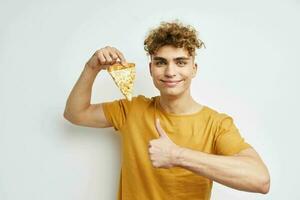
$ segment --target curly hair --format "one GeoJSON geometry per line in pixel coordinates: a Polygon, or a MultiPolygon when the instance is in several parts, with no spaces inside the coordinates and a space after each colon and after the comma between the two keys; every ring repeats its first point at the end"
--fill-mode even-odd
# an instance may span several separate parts
{"type": "Polygon", "coordinates": [[[179,20],[176,20],[172,22],[161,22],[159,27],[154,29],[150,30],[144,41],[144,49],[147,53],[147,55],[151,55],[155,54],[157,50],[163,46],[167,45],[171,45],[178,48],[185,48],[188,52],[191,57],[195,55],[196,48],[201,48],[203,45],[205,49],[205,44],[198,38],[198,34],[196,30],[191,26],[182,24],[179,20]]]}

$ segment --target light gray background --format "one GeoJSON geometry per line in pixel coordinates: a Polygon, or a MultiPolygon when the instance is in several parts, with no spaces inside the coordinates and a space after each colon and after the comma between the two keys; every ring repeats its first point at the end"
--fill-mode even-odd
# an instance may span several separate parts
{"type": "MultiPolygon", "coordinates": [[[[197,28],[207,48],[198,51],[199,72],[192,85],[192,95],[199,102],[233,116],[243,136],[260,154],[270,170],[271,178],[271,191],[266,195],[243,192],[214,183],[212,199],[240,199],[247,200],[270,199],[274,200],[291,199],[299,199],[298,183],[300,164],[298,157],[299,127],[299,78],[299,34],[300,4],[298,0],[275,1],[170,1],[71,1],[37,1],[7,1],[0,0],[0,157],[0,200],[93,200],[115,199],[117,194],[120,164],[120,138],[112,128],[100,129],[74,126],[63,118],[65,102],[85,63],[96,50],[107,45],[115,46],[123,52],[128,60],[137,63],[137,78],[134,91],[135,95],[142,94],[149,97],[158,94],[148,72],[148,59],[143,49],[143,40],[149,29],[158,25],[161,20],[171,20],[176,18],[197,28]]],[[[97,77],[93,87],[92,104],[123,97],[106,72],[101,72],[97,77]]]]}

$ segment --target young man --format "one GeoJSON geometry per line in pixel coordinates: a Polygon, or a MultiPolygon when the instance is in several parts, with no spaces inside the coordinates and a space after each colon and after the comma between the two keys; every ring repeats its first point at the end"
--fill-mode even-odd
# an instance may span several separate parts
{"type": "Polygon", "coordinates": [[[195,62],[195,49],[200,48],[203,44],[201,40],[197,38],[197,32],[193,27],[184,25],[178,22],[164,22],[158,27],[150,31],[144,43],[144,47],[151,59],[149,69],[155,86],[160,92],[160,96],[149,98],[142,95],[136,96],[130,101],[122,99],[96,104],[90,104],[92,85],[97,74],[116,62],[126,65],[126,61],[123,55],[118,49],[108,46],[97,51],[86,64],[80,77],[72,90],[67,102],[64,114],[66,119],[77,125],[93,127],[112,127],[119,132],[122,139],[122,163],[118,199],[129,200],[167,200],[171,199],[206,200],[211,198],[212,181],[240,190],[265,194],[269,192],[270,180],[268,170],[258,154],[241,136],[231,117],[224,113],[220,113],[209,107],[198,103],[191,97],[190,90],[191,81],[196,76],[197,66],[195,62]]]}

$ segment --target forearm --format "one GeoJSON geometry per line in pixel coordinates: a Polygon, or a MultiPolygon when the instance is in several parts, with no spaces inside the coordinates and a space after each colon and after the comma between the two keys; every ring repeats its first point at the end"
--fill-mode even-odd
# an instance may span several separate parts
{"type": "Polygon", "coordinates": [[[79,78],[73,88],[67,100],[65,109],[64,113],[65,117],[71,118],[76,117],[76,114],[89,107],[91,100],[92,87],[95,79],[99,71],[93,69],[85,65],[84,69],[81,74],[79,78]]]}
{"type": "Polygon", "coordinates": [[[267,174],[263,166],[257,161],[250,157],[242,156],[223,156],[204,153],[199,151],[195,151],[187,148],[181,148],[180,146],[179,153],[180,153],[175,165],[189,170],[195,172],[195,173],[208,178],[212,180],[232,188],[245,191],[265,193],[267,185],[266,181],[267,179],[265,174],[267,174]]]}

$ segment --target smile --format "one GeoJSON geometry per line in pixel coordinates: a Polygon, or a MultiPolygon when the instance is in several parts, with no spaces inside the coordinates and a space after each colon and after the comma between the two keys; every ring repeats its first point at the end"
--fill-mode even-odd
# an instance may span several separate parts
{"type": "Polygon", "coordinates": [[[164,84],[165,85],[168,87],[173,87],[177,86],[181,81],[182,83],[182,80],[177,81],[173,81],[161,80],[164,84]]]}

